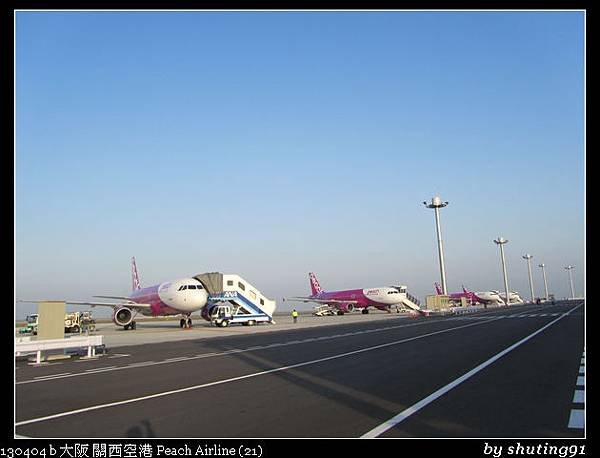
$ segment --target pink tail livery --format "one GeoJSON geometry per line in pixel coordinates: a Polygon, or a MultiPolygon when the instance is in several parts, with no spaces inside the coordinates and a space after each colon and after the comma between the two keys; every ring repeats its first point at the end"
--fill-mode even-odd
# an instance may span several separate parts
{"type": "Polygon", "coordinates": [[[135,257],[132,257],[132,290],[135,291],[141,289],[141,287],[137,270],[135,259],[135,257]]]}
{"type": "Polygon", "coordinates": [[[436,289],[437,295],[441,295],[443,294],[442,290],[440,286],[436,281],[434,284],[436,289]]]}
{"type": "Polygon", "coordinates": [[[310,274],[309,272],[309,278],[311,287],[311,291],[313,296],[320,294],[322,290],[318,281],[315,274],[311,272],[310,274]]]}

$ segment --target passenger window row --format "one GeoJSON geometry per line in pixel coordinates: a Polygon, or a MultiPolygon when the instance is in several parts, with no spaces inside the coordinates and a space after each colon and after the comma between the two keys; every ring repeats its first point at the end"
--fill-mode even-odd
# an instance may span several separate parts
{"type": "Polygon", "coordinates": [[[178,291],[180,291],[188,289],[203,289],[202,285],[183,285],[178,288],[178,291]]]}

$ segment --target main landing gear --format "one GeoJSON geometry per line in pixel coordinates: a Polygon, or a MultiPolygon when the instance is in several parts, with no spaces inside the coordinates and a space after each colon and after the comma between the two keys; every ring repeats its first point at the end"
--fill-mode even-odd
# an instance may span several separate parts
{"type": "Polygon", "coordinates": [[[124,330],[130,330],[128,329],[135,330],[136,328],[136,321],[133,321],[127,325],[124,326],[124,330]]]}

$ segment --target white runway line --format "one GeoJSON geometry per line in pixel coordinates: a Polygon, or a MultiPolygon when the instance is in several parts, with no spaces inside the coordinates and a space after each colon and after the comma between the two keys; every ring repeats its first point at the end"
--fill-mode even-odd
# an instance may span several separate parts
{"type": "Polygon", "coordinates": [[[585,401],[585,391],[583,390],[575,390],[573,400],[572,402],[575,403],[584,403],[585,401]]]}
{"type": "MultiPolygon", "coordinates": [[[[245,349],[233,349],[218,353],[211,353],[203,354],[187,357],[180,357],[189,360],[199,359],[211,356],[221,356],[248,351],[252,351],[260,349],[264,349],[304,343],[310,341],[326,340],[342,336],[336,335],[334,336],[323,336],[310,339],[281,343],[281,342],[263,346],[263,348],[245,349]]],[[[440,322],[438,321],[431,321],[418,323],[404,324],[383,328],[378,328],[362,331],[363,332],[378,332],[390,329],[402,328],[434,323],[440,322]]],[[[110,370],[120,370],[141,367],[139,362],[127,365],[116,367],[110,370]]],[[[157,365],[173,363],[184,360],[177,358],[169,359],[152,363],[157,365]]],[[[43,380],[30,379],[16,382],[16,385],[25,384],[44,381],[43,380]]],[[[77,373],[63,376],[56,378],[74,377],[91,374],[85,371],[77,373]]],[[[113,358],[128,357],[132,355],[128,354],[116,354],[107,358],[113,358]]],[[[84,360],[76,360],[73,362],[78,362],[89,361],[89,358],[84,360]]],[[[353,335],[352,332],[346,335],[353,335]]]]}
{"type": "Polygon", "coordinates": [[[33,379],[40,380],[55,377],[71,374],[68,371],[67,373],[54,374],[42,376],[33,377],[35,378],[33,379]]]}
{"type": "Polygon", "coordinates": [[[84,371],[89,373],[91,372],[95,372],[107,370],[113,369],[118,366],[106,366],[102,367],[89,369],[87,369],[84,371]]]}
{"type": "Polygon", "coordinates": [[[397,425],[418,411],[482,370],[513,350],[562,319],[582,305],[578,305],[556,319],[502,351],[478,366],[433,393],[390,419],[369,431],[361,436],[363,438],[374,438],[382,434],[386,431],[397,425]]]}
{"type": "MultiPolygon", "coordinates": [[[[573,403],[585,403],[585,349],[581,360],[581,364],[577,378],[576,387],[573,398],[573,403]]],[[[568,425],[568,428],[575,429],[585,429],[585,405],[584,408],[575,408],[571,409],[568,425]]]]}
{"type": "Polygon", "coordinates": [[[138,402],[142,401],[181,393],[251,378],[278,372],[290,370],[296,368],[333,360],[400,344],[465,328],[486,324],[498,320],[494,318],[487,321],[468,324],[429,333],[379,345],[365,348],[332,356],[281,367],[237,377],[192,386],[188,387],[120,401],[92,406],[74,410],[22,421],[15,423],[15,427],[29,424],[41,422],[63,417],[96,410],[138,402]]]}
{"type": "Polygon", "coordinates": [[[570,415],[568,426],[568,428],[575,429],[584,429],[584,409],[572,409],[570,415]]]}

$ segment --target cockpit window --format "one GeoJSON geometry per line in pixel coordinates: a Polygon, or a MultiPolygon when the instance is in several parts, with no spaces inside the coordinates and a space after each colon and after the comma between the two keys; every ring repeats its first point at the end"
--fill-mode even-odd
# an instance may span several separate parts
{"type": "Polygon", "coordinates": [[[187,289],[187,285],[183,285],[177,290],[180,291],[187,289]]]}
{"type": "Polygon", "coordinates": [[[187,289],[196,289],[196,285],[189,285],[188,284],[187,289]]]}

